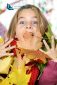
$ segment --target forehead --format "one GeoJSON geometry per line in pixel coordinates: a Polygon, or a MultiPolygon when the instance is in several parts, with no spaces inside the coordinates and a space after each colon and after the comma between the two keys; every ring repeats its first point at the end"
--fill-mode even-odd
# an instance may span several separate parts
{"type": "Polygon", "coordinates": [[[36,10],[34,10],[30,8],[28,9],[24,9],[19,12],[18,17],[27,17],[25,16],[30,17],[38,17],[38,11],[36,10]]]}

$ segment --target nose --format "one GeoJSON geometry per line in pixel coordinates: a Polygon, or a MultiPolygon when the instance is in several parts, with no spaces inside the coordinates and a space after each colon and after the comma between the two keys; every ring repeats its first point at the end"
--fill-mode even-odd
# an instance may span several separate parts
{"type": "Polygon", "coordinates": [[[27,29],[32,29],[32,25],[31,22],[28,22],[26,26],[27,29]]]}

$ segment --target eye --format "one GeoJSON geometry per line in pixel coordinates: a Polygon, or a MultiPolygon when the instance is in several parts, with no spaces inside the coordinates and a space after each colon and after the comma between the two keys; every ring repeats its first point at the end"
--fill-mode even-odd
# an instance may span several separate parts
{"type": "Polygon", "coordinates": [[[38,21],[32,21],[33,26],[34,25],[38,25],[38,21]]]}
{"type": "Polygon", "coordinates": [[[20,21],[19,24],[25,24],[25,21],[20,21]]]}

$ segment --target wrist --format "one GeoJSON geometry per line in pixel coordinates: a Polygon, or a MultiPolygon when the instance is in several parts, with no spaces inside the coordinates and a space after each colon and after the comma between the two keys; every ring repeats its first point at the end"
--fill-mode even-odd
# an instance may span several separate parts
{"type": "Polygon", "coordinates": [[[54,59],[50,61],[57,62],[57,59],[54,59]]]}

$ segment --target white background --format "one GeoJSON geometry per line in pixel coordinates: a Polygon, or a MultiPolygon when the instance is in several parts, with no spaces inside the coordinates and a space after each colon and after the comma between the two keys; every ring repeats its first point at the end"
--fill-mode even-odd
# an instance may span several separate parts
{"type": "MultiPolygon", "coordinates": [[[[50,3],[47,3],[47,6],[49,6],[47,7],[48,9],[52,7],[53,8],[53,11],[49,15],[45,15],[49,22],[50,21],[51,24],[52,24],[52,27],[51,28],[53,33],[54,33],[55,36],[57,37],[57,9],[56,8],[57,8],[57,0],[53,0],[53,4],[51,6],[50,3]],[[48,7],[49,7],[49,8],[48,7]]],[[[9,26],[13,16],[17,10],[18,8],[14,10],[8,10],[6,9],[6,11],[0,15],[0,21],[6,28],[8,30],[9,26]]],[[[33,4],[36,5],[36,7],[39,1],[43,1],[43,0],[24,0],[19,2],[18,4],[16,4],[17,7],[19,5],[21,6],[21,5],[25,5],[25,4],[33,4]]],[[[7,3],[12,3],[13,1],[16,1],[16,0],[1,0],[3,2],[2,5],[0,5],[0,8],[4,9],[6,7],[7,3]]],[[[50,1],[50,0],[47,0],[47,1],[50,1]]],[[[43,2],[42,3],[43,3],[43,2]]]]}

